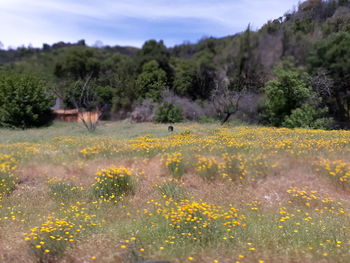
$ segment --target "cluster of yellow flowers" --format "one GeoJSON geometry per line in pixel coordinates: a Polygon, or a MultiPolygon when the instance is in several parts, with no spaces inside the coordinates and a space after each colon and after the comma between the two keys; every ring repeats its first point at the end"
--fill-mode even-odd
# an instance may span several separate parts
{"type": "Polygon", "coordinates": [[[227,229],[223,236],[224,238],[228,232],[230,237],[233,238],[233,228],[242,224],[240,220],[244,217],[238,215],[238,210],[232,207],[228,209],[212,204],[204,202],[198,202],[186,200],[178,202],[170,202],[165,206],[157,209],[157,213],[161,215],[168,220],[172,227],[176,229],[180,235],[180,236],[194,240],[196,240],[202,236],[205,238],[211,238],[205,236],[206,231],[211,233],[222,226],[227,229]]]}
{"type": "Polygon", "coordinates": [[[134,178],[131,171],[126,168],[122,167],[112,167],[108,169],[103,169],[96,173],[96,181],[94,185],[93,185],[96,196],[104,201],[108,202],[112,201],[113,202],[117,202],[123,199],[124,195],[133,194],[135,185],[134,184],[134,178]]]}
{"type": "MultiPolygon", "coordinates": [[[[13,156],[18,160],[21,159],[21,160],[28,159],[33,156],[41,154],[42,152],[40,149],[41,144],[37,143],[21,142],[17,143],[9,144],[0,144],[0,152],[5,152],[13,156]]],[[[47,145],[46,143],[45,146],[47,145]]]]}
{"type": "Polygon", "coordinates": [[[333,178],[335,182],[339,184],[345,188],[350,186],[350,162],[346,162],[342,160],[331,160],[322,158],[318,164],[317,162],[317,170],[322,172],[329,176],[329,178],[333,178]]]}
{"type": "Polygon", "coordinates": [[[244,159],[242,155],[234,155],[226,153],[222,155],[224,162],[221,166],[221,173],[224,178],[228,178],[231,181],[242,180],[248,175],[247,164],[247,160],[245,157],[244,159]]]}
{"type": "Polygon", "coordinates": [[[164,158],[166,167],[172,176],[177,179],[181,179],[181,178],[184,174],[184,168],[183,157],[182,153],[178,152],[176,152],[169,154],[165,154],[164,158]]]}
{"type": "Polygon", "coordinates": [[[148,201],[147,203],[154,206],[154,209],[144,209],[139,213],[147,217],[143,219],[143,230],[139,229],[134,229],[134,233],[131,238],[121,241],[121,248],[124,249],[130,248],[135,249],[141,254],[149,250],[155,250],[165,251],[173,248],[179,245],[183,246],[186,242],[195,243],[203,245],[207,243],[219,242],[228,242],[236,240],[237,228],[244,228],[247,226],[245,222],[246,217],[240,213],[237,209],[230,205],[226,207],[202,201],[187,200],[175,201],[169,197],[160,202],[153,200],[148,201]],[[165,239],[155,243],[151,242],[144,243],[145,233],[151,235],[156,231],[160,231],[159,235],[165,239]]]}
{"type": "Polygon", "coordinates": [[[18,204],[18,206],[13,206],[3,205],[1,202],[1,198],[0,200],[0,224],[1,222],[1,221],[26,223],[25,222],[27,221],[24,219],[23,218],[23,213],[21,208],[18,204]]]}
{"type": "Polygon", "coordinates": [[[0,203],[1,201],[5,195],[9,194],[10,192],[14,190],[16,182],[17,181],[14,175],[14,170],[16,169],[17,165],[17,161],[13,156],[5,154],[0,154],[0,203]]]}
{"type": "Polygon", "coordinates": [[[288,202],[289,204],[300,205],[305,208],[312,209],[317,212],[322,214],[323,213],[328,212],[336,214],[345,214],[345,210],[342,206],[342,202],[336,201],[326,193],[322,194],[315,190],[312,190],[308,187],[299,188],[297,187],[290,187],[287,191],[291,198],[288,202]]]}
{"type": "Polygon", "coordinates": [[[218,177],[219,173],[219,163],[213,158],[202,156],[198,156],[197,159],[196,167],[196,171],[206,180],[213,180],[218,177]]]}
{"type": "Polygon", "coordinates": [[[87,213],[87,209],[83,206],[84,204],[77,202],[76,204],[66,207],[62,204],[60,215],[61,216],[53,214],[47,217],[46,221],[39,226],[31,228],[30,233],[24,233],[24,237],[26,241],[30,242],[30,246],[37,257],[43,261],[47,260],[49,258],[57,258],[63,255],[64,252],[69,245],[76,242],[83,234],[95,227],[100,227],[102,223],[98,223],[96,219],[96,215],[87,213]]]}

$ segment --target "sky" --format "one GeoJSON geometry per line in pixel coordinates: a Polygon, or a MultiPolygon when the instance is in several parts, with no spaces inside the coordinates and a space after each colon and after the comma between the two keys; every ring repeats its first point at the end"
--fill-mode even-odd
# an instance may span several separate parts
{"type": "Polygon", "coordinates": [[[296,7],[300,0],[29,0],[0,0],[0,38],[3,48],[31,45],[35,47],[41,47],[43,43],[53,44],[60,41],[69,42],[76,42],[81,39],[85,39],[87,44],[93,45],[97,42],[112,46],[116,45],[141,47],[145,41],[151,39],[162,40],[169,47],[186,42],[196,42],[203,37],[221,37],[242,32],[250,22],[253,29],[258,29],[269,20],[277,18],[296,7]]]}

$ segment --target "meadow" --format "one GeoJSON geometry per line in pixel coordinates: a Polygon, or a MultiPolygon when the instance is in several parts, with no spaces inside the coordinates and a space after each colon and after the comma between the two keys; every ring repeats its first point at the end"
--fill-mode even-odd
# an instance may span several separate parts
{"type": "Polygon", "coordinates": [[[166,125],[148,123],[144,124],[133,124],[122,122],[102,122],[95,133],[89,133],[78,124],[57,123],[47,128],[24,130],[0,130],[0,262],[141,262],[146,261],[235,263],[244,262],[350,262],[350,131],[332,131],[274,128],[252,126],[184,123],[176,125],[174,133],[168,133],[166,125]]]}

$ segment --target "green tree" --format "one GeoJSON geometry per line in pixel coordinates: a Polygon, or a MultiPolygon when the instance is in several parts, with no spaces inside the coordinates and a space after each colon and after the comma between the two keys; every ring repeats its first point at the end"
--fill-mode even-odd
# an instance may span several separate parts
{"type": "Polygon", "coordinates": [[[146,41],[139,52],[140,66],[143,67],[143,65],[151,61],[155,60],[158,64],[161,69],[166,72],[167,76],[167,80],[171,80],[172,76],[172,70],[169,62],[170,58],[170,53],[164,44],[162,40],[158,42],[155,40],[148,40],[150,41],[146,41]]]}
{"type": "Polygon", "coordinates": [[[313,73],[322,70],[327,72],[329,77],[331,77],[334,83],[332,92],[335,98],[335,103],[330,102],[328,106],[333,106],[333,110],[336,114],[337,119],[344,121],[350,121],[350,94],[349,96],[350,85],[350,32],[341,32],[329,36],[329,37],[316,43],[314,50],[311,54],[309,60],[313,73]]]}
{"type": "MultiPolygon", "coordinates": [[[[140,97],[136,89],[135,84],[138,75],[137,72],[137,64],[135,58],[119,54],[115,54],[109,57],[102,65],[101,70],[102,71],[99,75],[98,82],[101,87],[110,87],[110,91],[112,91],[111,100],[112,106],[111,111],[115,113],[122,109],[124,109],[130,105],[134,99],[140,97]]],[[[100,97],[108,99],[106,98],[108,97],[102,96],[100,97]]],[[[111,103],[107,99],[106,102],[111,103]]]]}
{"type": "Polygon", "coordinates": [[[88,76],[97,77],[101,66],[99,61],[93,49],[83,46],[78,46],[80,47],[75,47],[68,50],[61,62],[56,63],[54,73],[56,77],[63,78],[70,78],[74,80],[82,80],[87,78],[88,76]]]}
{"type": "Polygon", "coordinates": [[[176,94],[183,96],[187,96],[192,92],[190,91],[195,89],[197,75],[195,62],[193,60],[185,59],[181,59],[183,60],[178,60],[175,67],[175,73],[173,85],[174,90],[176,94]]]}
{"type": "Polygon", "coordinates": [[[155,121],[161,123],[173,123],[180,122],[183,120],[183,116],[182,111],[179,107],[175,106],[172,104],[165,102],[158,108],[155,114],[155,121]]]}
{"type": "Polygon", "coordinates": [[[144,98],[150,98],[155,101],[159,101],[166,86],[167,77],[165,71],[161,69],[157,61],[153,60],[145,64],[143,67],[142,73],[139,75],[136,81],[136,85],[138,89],[140,96],[144,98]]]}
{"type": "Polygon", "coordinates": [[[269,123],[275,126],[281,126],[285,118],[291,114],[293,110],[298,108],[308,100],[312,96],[312,92],[308,85],[308,74],[303,72],[294,66],[293,62],[289,60],[285,60],[282,65],[281,65],[275,69],[275,79],[267,82],[265,89],[266,98],[265,105],[265,113],[269,123]]]}
{"type": "Polygon", "coordinates": [[[34,76],[7,72],[0,73],[0,126],[14,128],[20,128],[24,129],[28,128],[41,126],[46,124],[50,121],[51,113],[51,108],[54,102],[53,97],[49,95],[44,82],[34,76]]]}
{"type": "Polygon", "coordinates": [[[236,58],[235,57],[233,65],[232,79],[230,83],[230,89],[236,91],[249,90],[262,87],[261,78],[258,73],[259,64],[257,55],[254,54],[254,50],[257,45],[257,39],[255,33],[251,31],[249,24],[247,28],[243,34],[239,36],[239,51],[236,58]]]}

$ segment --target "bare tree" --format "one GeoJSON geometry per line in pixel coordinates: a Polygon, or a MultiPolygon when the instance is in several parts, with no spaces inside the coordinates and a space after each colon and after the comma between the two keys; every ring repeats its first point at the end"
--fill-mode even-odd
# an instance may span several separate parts
{"type": "Polygon", "coordinates": [[[73,94],[76,95],[69,98],[71,102],[75,107],[78,111],[78,117],[87,129],[89,131],[95,131],[97,127],[99,121],[110,105],[102,103],[98,95],[94,86],[91,82],[92,74],[90,74],[83,83],[79,81],[76,84],[73,89],[73,94]]]}
{"type": "Polygon", "coordinates": [[[243,91],[230,91],[226,85],[217,85],[217,87],[213,92],[211,98],[212,103],[216,111],[222,119],[221,122],[222,125],[227,122],[232,115],[236,113],[239,109],[239,105],[244,93],[243,91]]]}
{"type": "Polygon", "coordinates": [[[311,79],[311,85],[313,89],[317,94],[318,95],[323,98],[328,99],[333,95],[334,91],[334,81],[329,77],[328,76],[327,72],[325,71],[320,70],[313,75],[311,79]]]}

